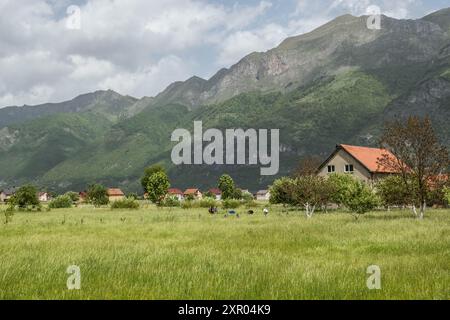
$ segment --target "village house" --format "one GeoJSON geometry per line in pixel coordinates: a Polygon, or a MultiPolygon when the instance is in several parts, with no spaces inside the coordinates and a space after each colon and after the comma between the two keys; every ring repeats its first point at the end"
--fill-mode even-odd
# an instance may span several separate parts
{"type": "Polygon", "coordinates": [[[123,193],[121,189],[117,188],[111,188],[107,189],[107,194],[110,202],[119,201],[117,200],[122,200],[125,198],[125,194],[123,193]]]}
{"type": "Polygon", "coordinates": [[[397,158],[386,149],[363,147],[340,144],[336,146],[336,148],[333,153],[329,156],[327,160],[322,163],[318,170],[318,175],[326,177],[331,174],[336,173],[350,174],[357,179],[371,184],[376,181],[390,175],[400,173],[388,168],[386,168],[379,165],[378,160],[384,156],[388,156],[394,159],[397,158]]]}
{"type": "Polygon", "coordinates": [[[256,200],[261,201],[269,201],[270,199],[270,191],[268,190],[261,190],[256,193],[256,200]]]}
{"type": "Polygon", "coordinates": [[[15,194],[16,190],[16,188],[9,188],[11,189],[6,189],[0,192],[0,203],[4,203],[8,202],[9,199],[15,194]]]}
{"type": "Polygon", "coordinates": [[[184,195],[185,198],[193,197],[195,199],[202,199],[202,195],[203,196],[199,189],[195,188],[189,188],[185,190],[184,195]]]}
{"type": "Polygon", "coordinates": [[[51,200],[51,197],[49,193],[47,192],[39,192],[38,194],[38,198],[40,202],[47,202],[51,200]]]}
{"type": "Polygon", "coordinates": [[[213,188],[208,191],[212,194],[213,194],[216,200],[221,200],[222,198],[222,193],[220,189],[216,188],[213,188]]]}
{"type": "Polygon", "coordinates": [[[172,188],[168,189],[168,196],[173,197],[181,201],[184,199],[184,195],[182,191],[179,189],[175,188],[172,188]]]}

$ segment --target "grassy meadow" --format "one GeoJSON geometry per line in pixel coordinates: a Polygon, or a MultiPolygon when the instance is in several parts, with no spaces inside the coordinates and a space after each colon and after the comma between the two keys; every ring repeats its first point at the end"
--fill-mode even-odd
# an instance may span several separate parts
{"type": "Polygon", "coordinates": [[[450,299],[450,210],[430,210],[423,221],[414,220],[409,211],[373,212],[355,220],[350,214],[343,212],[319,213],[309,220],[300,212],[282,212],[281,207],[271,207],[269,216],[265,217],[260,206],[253,216],[246,215],[245,209],[239,209],[240,218],[208,214],[207,209],[159,209],[149,204],[136,211],[112,211],[107,208],[84,207],[37,213],[21,212],[14,215],[12,222],[5,224],[3,214],[0,227],[0,299],[450,299]],[[68,275],[65,271],[70,264],[81,268],[81,290],[68,290],[66,286],[68,275]],[[371,265],[378,265],[381,269],[381,290],[368,290],[366,268],[371,265]]]}

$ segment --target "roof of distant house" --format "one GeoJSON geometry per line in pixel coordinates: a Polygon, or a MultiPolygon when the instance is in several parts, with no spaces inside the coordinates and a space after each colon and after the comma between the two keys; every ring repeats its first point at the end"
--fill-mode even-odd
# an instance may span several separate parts
{"type": "Polygon", "coordinates": [[[336,150],[332,154],[319,168],[320,169],[324,167],[335,155],[339,150],[344,150],[349,154],[370,172],[373,173],[400,173],[392,168],[383,167],[379,164],[379,160],[385,157],[388,157],[394,160],[398,159],[389,150],[380,148],[365,147],[342,144],[336,146],[336,150]]]}
{"type": "Polygon", "coordinates": [[[121,189],[117,188],[111,188],[107,189],[107,192],[108,196],[124,196],[124,194],[121,189]]]}
{"type": "Polygon", "coordinates": [[[269,190],[260,190],[255,194],[260,195],[265,195],[270,192],[269,191],[269,190]]]}
{"type": "Polygon", "coordinates": [[[183,192],[179,189],[175,188],[172,188],[168,189],[168,194],[177,195],[183,195],[183,192]]]}
{"type": "Polygon", "coordinates": [[[209,190],[209,192],[215,195],[221,195],[222,193],[220,189],[216,188],[213,188],[209,190]]]}
{"type": "Polygon", "coordinates": [[[200,192],[200,190],[195,188],[188,188],[190,189],[185,189],[187,190],[183,193],[186,195],[194,194],[198,192],[200,192]]]}

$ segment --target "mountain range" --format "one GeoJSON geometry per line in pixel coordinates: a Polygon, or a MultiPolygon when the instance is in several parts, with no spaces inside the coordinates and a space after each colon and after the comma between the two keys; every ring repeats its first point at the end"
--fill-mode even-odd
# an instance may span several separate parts
{"type": "Polygon", "coordinates": [[[306,155],[326,156],[337,143],[376,145],[384,122],[413,115],[429,115],[442,142],[450,147],[450,9],[444,9],[416,20],[400,20],[382,16],[380,31],[366,28],[367,17],[341,16],[309,33],[287,39],[278,46],[266,52],[250,54],[228,69],[222,69],[208,80],[197,77],[172,84],[157,96],[138,99],[111,91],[99,91],[82,95],[70,101],[36,106],[8,107],[0,109],[0,187],[31,182],[51,190],[82,190],[88,183],[98,182],[132,191],[139,191],[139,178],[146,166],[159,162],[167,167],[173,185],[182,188],[193,186],[203,188],[215,186],[218,177],[225,172],[230,173],[239,186],[253,190],[266,187],[275,177],[261,177],[257,166],[173,166],[170,160],[171,147],[170,134],[176,128],[192,129],[194,120],[202,120],[205,128],[257,128],[280,129],[280,175],[287,174],[293,169],[300,158],[306,155]]]}

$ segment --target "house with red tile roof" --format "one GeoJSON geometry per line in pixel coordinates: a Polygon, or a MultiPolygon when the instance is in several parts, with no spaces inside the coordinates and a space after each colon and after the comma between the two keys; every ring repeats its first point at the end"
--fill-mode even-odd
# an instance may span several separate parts
{"type": "Polygon", "coordinates": [[[389,168],[384,167],[379,164],[379,160],[384,157],[389,157],[396,161],[396,157],[392,153],[385,149],[365,147],[341,144],[336,146],[336,148],[332,154],[321,165],[318,170],[318,175],[323,176],[327,176],[333,173],[341,173],[350,174],[360,180],[370,183],[389,175],[401,173],[389,168]]]}
{"type": "Polygon", "coordinates": [[[185,198],[193,197],[195,199],[202,199],[202,194],[200,190],[196,188],[189,188],[185,190],[184,195],[185,198]]]}
{"type": "Polygon", "coordinates": [[[117,188],[111,188],[107,189],[107,194],[110,202],[113,202],[118,200],[122,200],[125,198],[125,194],[123,193],[121,189],[117,188]]]}
{"type": "Polygon", "coordinates": [[[222,193],[220,189],[217,188],[213,188],[209,190],[209,194],[210,193],[215,196],[216,201],[217,200],[221,200],[222,196],[222,193]]]}
{"type": "Polygon", "coordinates": [[[168,193],[167,193],[169,197],[174,197],[178,199],[180,201],[184,199],[184,195],[182,191],[180,189],[174,188],[170,188],[169,190],[168,188],[168,193]]]}

